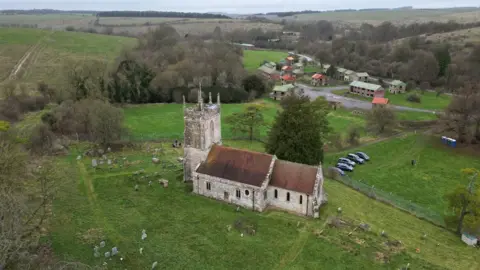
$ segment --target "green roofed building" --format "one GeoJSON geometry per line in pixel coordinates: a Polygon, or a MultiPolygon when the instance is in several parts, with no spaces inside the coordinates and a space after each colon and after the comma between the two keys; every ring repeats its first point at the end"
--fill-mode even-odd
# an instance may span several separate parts
{"type": "Polygon", "coordinates": [[[399,80],[394,80],[389,83],[389,92],[394,94],[403,93],[406,91],[406,83],[403,82],[399,80]]]}
{"type": "Polygon", "coordinates": [[[295,88],[296,87],[292,84],[287,84],[283,85],[278,85],[273,88],[273,91],[271,95],[274,100],[280,100],[290,92],[294,90],[295,88]]]}
{"type": "Polygon", "coordinates": [[[355,94],[361,95],[367,97],[384,97],[385,92],[382,86],[380,85],[373,84],[359,81],[355,81],[351,83],[350,84],[350,93],[355,94]]]}

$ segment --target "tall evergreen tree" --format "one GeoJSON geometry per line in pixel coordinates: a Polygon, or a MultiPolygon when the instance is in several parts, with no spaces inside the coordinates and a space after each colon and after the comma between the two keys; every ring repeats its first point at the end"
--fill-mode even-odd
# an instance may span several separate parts
{"type": "Polygon", "coordinates": [[[269,133],[268,140],[266,144],[266,152],[276,155],[279,159],[312,165],[318,165],[323,159],[323,139],[329,130],[326,118],[327,113],[325,106],[319,106],[318,102],[312,103],[307,96],[295,96],[291,95],[282,103],[284,110],[278,113],[272,128],[269,133]]]}

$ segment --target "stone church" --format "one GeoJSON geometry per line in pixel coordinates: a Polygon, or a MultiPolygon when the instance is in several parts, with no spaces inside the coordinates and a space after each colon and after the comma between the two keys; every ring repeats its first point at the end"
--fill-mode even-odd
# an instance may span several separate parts
{"type": "MultiPolygon", "coordinates": [[[[317,166],[312,166],[280,160],[273,155],[222,146],[220,98],[217,94],[217,104],[213,104],[211,94],[209,94],[209,104],[204,104],[200,97],[195,106],[186,108],[184,104],[184,181],[192,181],[194,193],[244,207],[250,209],[261,212],[268,207],[280,209],[311,217],[318,217],[319,208],[327,199],[323,187],[324,181],[321,164],[317,166]]],[[[198,94],[201,98],[201,89],[198,94]]]]}

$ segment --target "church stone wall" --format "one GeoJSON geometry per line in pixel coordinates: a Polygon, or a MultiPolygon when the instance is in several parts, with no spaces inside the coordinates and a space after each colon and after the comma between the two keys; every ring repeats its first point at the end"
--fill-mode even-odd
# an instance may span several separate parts
{"type": "Polygon", "coordinates": [[[184,167],[184,181],[191,181],[193,178],[193,174],[195,171],[197,166],[204,160],[205,160],[208,154],[208,149],[207,151],[190,147],[184,147],[184,159],[183,163],[184,167]]]}
{"type": "Polygon", "coordinates": [[[288,211],[294,212],[300,215],[306,215],[311,216],[313,215],[312,208],[312,197],[306,194],[284,189],[271,186],[267,187],[267,204],[279,208],[284,209],[288,211]],[[290,195],[290,199],[291,200],[287,201],[287,193],[291,194],[290,195]],[[275,190],[277,190],[277,198],[275,198],[275,190]],[[302,196],[302,204],[300,204],[300,196],[302,196]]]}
{"type": "Polygon", "coordinates": [[[263,199],[264,194],[263,190],[259,187],[240,183],[206,175],[195,172],[193,180],[194,193],[237,205],[260,212],[264,210],[265,206],[263,199]],[[240,198],[237,197],[237,190],[240,190],[240,198]],[[210,190],[207,189],[207,183],[210,183],[210,190]]]}

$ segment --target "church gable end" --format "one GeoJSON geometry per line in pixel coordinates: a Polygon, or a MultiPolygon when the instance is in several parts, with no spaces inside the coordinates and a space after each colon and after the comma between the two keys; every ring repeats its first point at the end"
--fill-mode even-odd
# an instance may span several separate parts
{"type": "Polygon", "coordinates": [[[313,166],[286,161],[281,160],[277,160],[274,166],[270,183],[271,186],[285,189],[311,195],[313,194],[315,185],[318,168],[313,166]]]}
{"type": "Polygon", "coordinates": [[[201,163],[196,172],[207,175],[255,186],[260,187],[266,178],[268,173],[273,156],[267,154],[242,150],[217,145],[213,145],[205,161],[201,163]]]}

